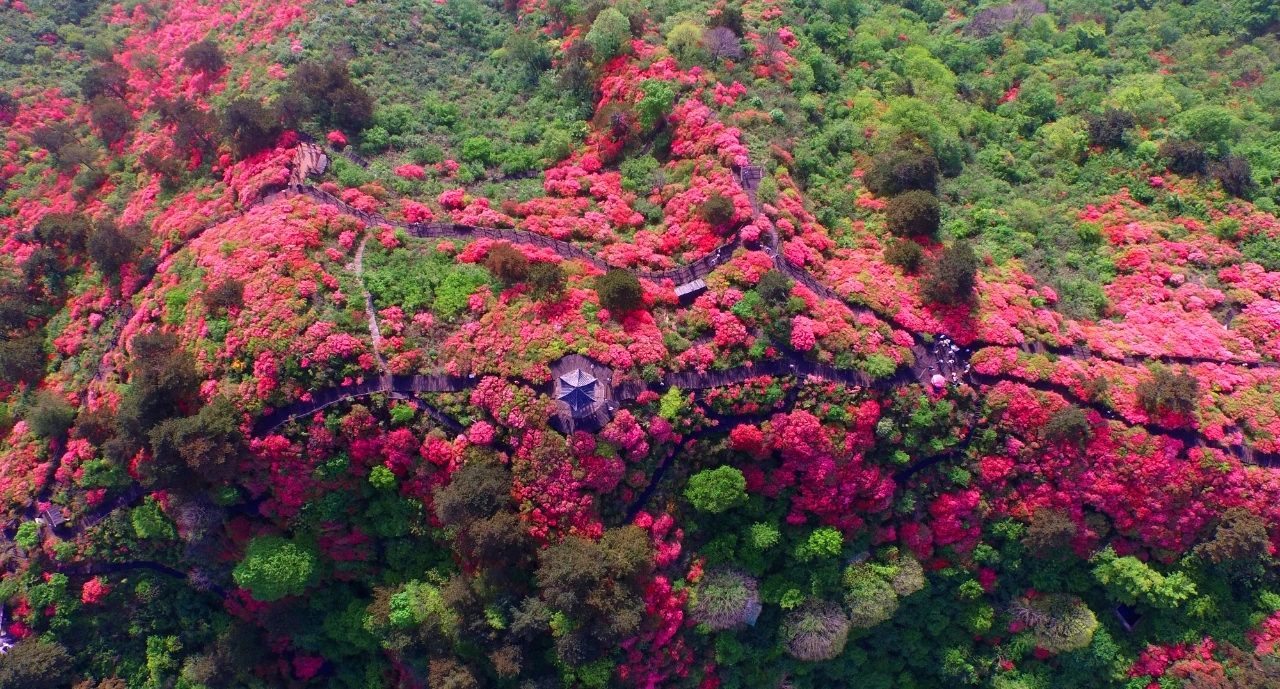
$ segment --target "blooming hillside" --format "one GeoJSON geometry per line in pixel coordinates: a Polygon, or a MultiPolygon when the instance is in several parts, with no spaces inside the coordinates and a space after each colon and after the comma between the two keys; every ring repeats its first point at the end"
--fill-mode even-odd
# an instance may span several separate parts
{"type": "Polygon", "coordinates": [[[1276,159],[1280,9],[1269,3],[912,0],[539,2],[534,0],[55,3],[10,1],[0,8],[5,39],[0,70],[0,506],[5,518],[0,564],[0,687],[791,687],[1266,687],[1280,685],[1280,479],[1280,161],[1276,159]]]}

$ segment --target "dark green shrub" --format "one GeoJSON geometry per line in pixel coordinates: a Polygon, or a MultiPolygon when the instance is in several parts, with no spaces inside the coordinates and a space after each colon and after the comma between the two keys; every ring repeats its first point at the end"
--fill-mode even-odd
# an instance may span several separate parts
{"type": "Polygon", "coordinates": [[[19,100],[7,91],[0,91],[0,124],[11,125],[18,113],[21,105],[19,100]]]}
{"type": "Polygon", "coordinates": [[[1030,524],[1022,541],[1025,547],[1032,553],[1038,555],[1053,555],[1069,551],[1071,540],[1077,535],[1078,527],[1068,514],[1062,511],[1048,508],[1040,508],[1035,511],[1030,524]]]}
{"type": "Polygon", "coordinates": [[[526,76],[532,80],[536,80],[537,75],[551,67],[552,63],[551,57],[542,43],[533,37],[529,33],[513,31],[506,39],[503,45],[505,56],[514,63],[523,67],[526,71],[526,76]]]}
{"type": "Polygon", "coordinates": [[[625,313],[639,308],[643,302],[643,289],[637,277],[629,271],[621,269],[610,269],[607,273],[596,278],[596,290],[600,304],[604,308],[616,313],[625,313]]]}
{"type": "Polygon", "coordinates": [[[100,272],[110,280],[118,276],[120,268],[134,260],[141,244],[138,228],[133,227],[122,230],[113,220],[107,219],[96,223],[88,237],[86,244],[87,253],[100,272]]]}
{"type": "Polygon", "coordinates": [[[713,193],[699,208],[698,215],[714,227],[720,227],[728,224],[733,221],[736,215],[736,211],[732,200],[718,193],[713,193]]]}
{"type": "Polygon", "coordinates": [[[128,89],[128,73],[125,67],[115,62],[104,62],[91,68],[81,80],[79,85],[84,98],[87,102],[101,95],[106,95],[122,99],[126,97],[128,89]]]}
{"type": "Polygon", "coordinates": [[[275,115],[256,99],[244,97],[238,97],[223,110],[221,127],[223,134],[231,140],[239,157],[244,158],[273,147],[283,131],[275,115]]]}
{"type": "Polygon", "coordinates": [[[75,410],[63,397],[49,390],[43,390],[37,394],[35,406],[25,414],[25,418],[28,426],[33,433],[42,438],[55,439],[62,438],[72,426],[75,415],[75,410]]]}
{"type": "Polygon", "coordinates": [[[441,523],[450,526],[465,526],[494,515],[509,502],[512,485],[512,474],[507,468],[495,462],[471,461],[451,475],[448,485],[436,489],[433,503],[437,517],[441,523]]]}
{"type": "Polygon", "coordinates": [[[1091,114],[1085,116],[1091,145],[1100,146],[1106,148],[1119,148],[1124,146],[1126,142],[1126,134],[1135,124],[1132,114],[1124,110],[1113,108],[1108,108],[1100,115],[1091,114]]]}
{"type": "Polygon", "coordinates": [[[134,128],[136,121],[129,106],[119,99],[101,95],[94,98],[91,103],[91,119],[93,126],[99,130],[100,137],[104,143],[110,146],[120,141],[134,128]]]}
{"type": "Polygon", "coordinates": [[[1161,144],[1158,150],[1158,154],[1164,161],[1166,166],[1170,171],[1182,175],[1199,174],[1205,171],[1208,159],[1203,144],[1192,141],[1168,140],[1161,144]]]}
{"type": "Polygon", "coordinates": [[[1195,553],[1215,563],[1227,561],[1256,562],[1267,556],[1270,551],[1270,542],[1267,524],[1262,518],[1245,507],[1232,507],[1223,513],[1215,532],[1214,539],[1196,546],[1195,553]]]}
{"type": "Polygon", "coordinates": [[[46,358],[43,346],[43,338],[40,333],[33,334],[0,341],[0,379],[10,384],[25,383],[30,386],[38,383],[44,376],[46,365],[46,358]]]}
{"type": "Polygon", "coordinates": [[[1251,197],[1253,190],[1258,186],[1252,177],[1252,167],[1246,159],[1237,155],[1228,155],[1219,163],[1213,166],[1212,173],[1214,179],[1218,180],[1226,193],[1236,198],[1247,199],[1251,197]]]}
{"type": "Polygon", "coordinates": [[[1249,237],[1240,244],[1240,249],[1246,260],[1259,264],[1269,271],[1280,271],[1280,238],[1273,238],[1261,233],[1257,233],[1249,237]]]}
{"type": "Polygon", "coordinates": [[[725,27],[732,31],[735,35],[740,36],[743,34],[744,18],[742,10],[739,5],[731,3],[727,3],[716,16],[709,18],[708,23],[708,28],[725,27]]]}
{"type": "Polygon", "coordinates": [[[1179,414],[1190,414],[1196,410],[1199,396],[1199,380],[1185,371],[1174,372],[1165,366],[1155,365],[1151,367],[1151,376],[1138,384],[1136,394],[1140,406],[1149,413],[1169,412],[1179,414]]]}
{"type": "Polygon", "coordinates": [[[37,128],[31,135],[31,142],[36,146],[55,153],[61,148],[77,141],[77,137],[73,128],[65,122],[55,122],[37,128]]]}
{"type": "Polygon", "coordinates": [[[183,65],[185,69],[194,72],[203,72],[207,74],[215,74],[225,66],[225,59],[217,42],[210,37],[202,41],[190,45],[182,54],[183,65]]]}
{"type": "Polygon", "coordinates": [[[33,230],[35,237],[44,247],[57,249],[65,255],[73,255],[83,253],[91,227],[88,217],[76,211],[75,213],[50,213],[42,217],[33,230]]]}
{"type": "Polygon", "coordinates": [[[1068,406],[1054,413],[1044,427],[1044,436],[1051,441],[1083,446],[1092,435],[1092,428],[1084,411],[1078,407],[1068,406]]]}
{"type": "Polygon", "coordinates": [[[233,308],[238,308],[243,305],[244,287],[242,282],[233,278],[227,278],[207,290],[202,297],[202,301],[206,308],[215,313],[233,308]]]}
{"type": "Polygon", "coordinates": [[[373,100],[361,86],[352,82],[348,63],[335,58],[327,62],[304,61],[298,65],[290,79],[288,98],[292,108],[300,110],[299,119],[313,116],[319,119],[322,126],[332,126],[350,132],[360,131],[370,124],[373,114],[373,100]]]}
{"type": "Polygon", "coordinates": [[[940,255],[930,263],[928,271],[921,284],[922,295],[926,301],[939,304],[954,305],[965,303],[971,298],[976,281],[976,275],[978,260],[970,245],[962,241],[943,249],[940,255]]]}
{"type": "Polygon", "coordinates": [[[442,148],[437,144],[427,144],[429,145],[414,149],[410,154],[414,163],[420,165],[433,165],[444,161],[444,153],[442,148]]]}
{"type": "Polygon", "coordinates": [[[907,239],[900,239],[892,242],[884,249],[883,258],[886,263],[897,267],[907,274],[912,274],[919,270],[924,258],[924,252],[921,246],[914,241],[907,239]]]}
{"type": "Polygon", "coordinates": [[[936,196],[930,192],[919,190],[911,190],[889,200],[885,209],[886,227],[889,232],[898,237],[931,236],[936,233],[940,222],[940,205],[936,196]]]}
{"type": "Polygon", "coordinates": [[[6,654],[0,655],[0,689],[64,689],[70,685],[71,681],[72,658],[61,644],[44,642],[31,637],[15,645],[6,654]]]}
{"type": "Polygon", "coordinates": [[[790,297],[792,289],[792,282],[788,277],[776,270],[771,270],[762,275],[756,287],[756,291],[765,304],[772,307],[778,307],[786,304],[790,297]]]}
{"type": "Polygon", "coordinates": [[[509,287],[527,279],[530,271],[530,263],[523,253],[507,242],[503,242],[490,247],[484,265],[496,278],[509,287]]]}
{"type": "Polygon", "coordinates": [[[936,192],[939,178],[939,167],[933,152],[922,145],[911,145],[907,148],[896,147],[876,156],[862,180],[865,187],[877,196],[892,196],[909,190],[920,190],[928,192],[936,192]]]}
{"type": "Polygon", "coordinates": [[[149,435],[155,460],[149,467],[153,478],[172,485],[172,480],[183,478],[183,465],[208,482],[216,484],[232,480],[237,470],[239,459],[247,450],[239,428],[243,415],[227,397],[219,396],[193,416],[166,420],[151,430],[149,435]]]}
{"type": "Polygon", "coordinates": [[[211,159],[216,151],[219,140],[218,134],[221,128],[217,114],[202,109],[193,101],[184,97],[180,97],[174,100],[161,102],[158,106],[161,123],[174,127],[173,139],[179,151],[185,152],[193,149],[204,151],[211,159]]]}
{"type": "Polygon", "coordinates": [[[532,296],[539,300],[553,300],[562,295],[566,286],[567,278],[564,271],[558,263],[539,262],[530,266],[528,280],[532,296]]]}

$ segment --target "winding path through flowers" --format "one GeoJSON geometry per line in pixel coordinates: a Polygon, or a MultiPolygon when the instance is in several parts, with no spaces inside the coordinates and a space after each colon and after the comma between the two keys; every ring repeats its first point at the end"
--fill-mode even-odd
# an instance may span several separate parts
{"type": "MultiPolygon", "coordinates": [[[[948,369],[919,334],[913,333],[914,364],[878,380],[859,370],[821,365],[794,355],[718,371],[670,373],[655,382],[618,385],[614,402],[632,401],[642,390],[675,387],[691,391],[725,386],[761,376],[789,376],[819,379],[863,388],[890,389],[917,382],[929,388],[933,374],[948,369]]],[[[298,156],[290,184],[265,189],[260,197],[236,212],[194,229],[161,256],[172,255],[206,229],[282,197],[305,196],[364,222],[370,230],[378,225],[401,229],[418,238],[495,239],[549,248],[564,259],[583,261],[603,271],[615,267],[579,246],[526,231],[445,223],[409,223],[356,209],[335,196],[299,181],[315,172],[307,164],[313,157],[298,156]]],[[[360,278],[377,361],[383,374],[373,379],[317,392],[306,402],[295,402],[259,419],[252,434],[265,436],[290,422],[346,400],[377,394],[417,395],[421,393],[459,392],[474,387],[479,379],[440,375],[389,376],[380,349],[380,330],[371,296],[363,282],[363,251],[371,230],[361,243],[354,260],[354,273],[360,278]]],[[[770,232],[762,249],[772,257],[776,269],[823,298],[839,300],[856,313],[886,318],[864,305],[852,303],[780,254],[776,230],[767,222],[770,232]]],[[[639,278],[654,281],[672,280],[677,286],[705,278],[743,245],[737,237],[702,259],[665,272],[631,270],[639,278]]],[[[1269,467],[1280,466],[1280,455],[1257,453],[1250,448],[1208,440],[1191,429],[1164,429],[1145,424],[1129,424],[1180,441],[1185,446],[1212,445],[1244,462],[1269,467]]],[[[962,353],[949,365],[957,377],[985,386],[1008,380],[1033,389],[1062,395],[1107,417],[1112,411],[1098,403],[1081,398],[1066,386],[999,375],[989,376],[968,373],[962,353]]],[[[191,575],[151,561],[108,564],[93,563],[59,566],[64,573],[89,575],[142,568],[191,581],[191,575]]],[[[76,536],[104,520],[116,510],[130,505],[148,491],[135,482],[123,493],[66,529],[76,536]]],[[[119,316],[94,380],[103,381],[112,369],[111,356],[134,309],[126,299],[118,309],[119,316]]],[[[1147,361],[1189,364],[1217,362],[1280,368],[1279,363],[1164,356],[1133,356],[1122,359],[1128,367],[1147,361]]],[[[1026,350],[1083,360],[1108,358],[1083,346],[1059,347],[1036,343],[1026,350]]],[[[758,416],[710,415],[717,424],[690,434],[689,438],[727,432],[738,425],[759,421],[758,416]]],[[[901,482],[919,470],[962,453],[974,435],[972,428],[959,446],[895,473],[894,480],[901,482]]],[[[759,169],[748,166],[739,171],[739,179],[757,219],[763,214],[754,189],[759,169]]],[[[660,483],[675,453],[658,466],[646,487],[628,510],[629,515],[642,508],[660,483]]],[[[465,431],[462,423],[418,399],[422,411],[455,434],[465,431]]],[[[142,277],[141,289],[155,276],[155,269],[142,277]]],[[[975,341],[970,348],[1003,344],[975,341]]],[[[892,316],[887,320],[907,332],[892,316]]],[[[226,592],[212,587],[211,591],[224,597],[226,592]]],[[[970,421],[971,428],[977,421],[976,411],[970,421]]],[[[37,501],[31,504],[32,519],[37,501]]]]}

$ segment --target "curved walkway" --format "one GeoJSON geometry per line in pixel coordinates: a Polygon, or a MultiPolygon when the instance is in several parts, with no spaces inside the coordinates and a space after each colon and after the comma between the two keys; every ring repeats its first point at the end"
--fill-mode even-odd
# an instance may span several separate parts
{"type": "MultiPolygon", "coordinates": [[[[300,182],[314,171],[302,160],[285,187],[263,188],[263,194],[251,204],[190,231],[157,258],[157,265],[208,229],[283,196],[306,196],[365,222],[371,228],[379,224],[399,228],[419,238],[496,239],[548,248],[564,259],[583,261],[603,271],[614,267],[591,253],[570,243],[522,230],[481,227],[449,223],[408,223],[354,208],[332,194],[300,182]]],[[[695,390],[719,387],[762,375],[812,377],[867,388],[892,388],[915,382],[927,384],[930,373],[941,370],[938,357],[925,346],[921,335],[913,333],[915,364],[884,379],[874,379],[861,371],[827,366],[792,357],[707,373],[669,373],[657,386],[695,390]]],[[[259,419],[252,430],[255,435],[270,433],[284,424],[345,400],[380,393],[458,392],[474,386],[478,379],[449,376],[393,376],[385,374],[367,382],[327,389],[309,400],[296,402],[259,419]]],[[[839,300],[856,314],[869,314],[909,333],[894,317],[881,314],[864,305],[850,302],[778,252],[778,235],[770,220],[765,252],[772,256],[776,269],[823,298],[839,300]]],[[[737,237],[694,263],[666,271],[630,270],[640,278],[656,281],[671,280],[677,285],[704,278],[743,245],[737,237]]],[[[1280,456],[1254,452],[1247,447],[1210,442],[1188,429],[1172,430],[1143,426],[1150,434],[1174,437],[1188,447],[1212,445],[1244,461],[1270,467],[1280,466],[1280,456]]],[[[59,572],[94,574],[143,568],[186,579],[189,575],[157,563],[143,561],[105,564],[59,565],[59,572]]],[[[115,510],[134,502],[147,491],[135,483],[117,498],[93,511],[71,529],[78,533],[102,521],[115,510]]],[[[115,327],[94,379],[100,384],[110,372],[107,356],[119,346],[122,330],[133,313],[132,304],[122,295],[115,327]]],[[[1189,364],[1216,362],[1280,368],[1280,363],[1189,357],[1131,355],[1123,360],[1128,365],[1147,360],[1189,364]]],[[[1108,358],[1083,346],[1066,347],[1037,344],[1020,348],[1079,359],[1108,358]]],[[[1060,394],[1110,417],[1110,409],[1078,397],[1066,387],[1008,378],[1019,385],[1060,394]]],[[[739,172],[740,185],[748,195],[757,221],[763,213],[755,192],[761,171],[749,166],[739,172]]],[[[974,435],[971,422],[970,433],[958,447],[895,473],[894,478],[899,481],[966,448],[974,435]]],[[[638,500],[627,509],[633,515],[656,490],[672,458],[663,460],[638,500]]],[[[689,437],[725,432],[735,426],[756,421],[757,416],[719,417],[720,423],[689,437]]],[[[385,372],[385,364],[379,351],[380,335],[370,293],[364,289],[369,322],[380,369],[385,372]]],[[[461,423],[420,400],[425,413],[454,432],[463,432],[461,423]]],[[[628,383],[620,385],[615,396],[618,400],[630,400],[653,385],[628,383]]],[[[356,271],[363,285],[363,241],[356,257],[356,271]]],[[[144,273],[138,292],[154,278],[157,267],[144,273]]],[[[992,385],[1003,378],[973,376],[974,381],[992,385]]],[[[971,347],[1010,345],[975,340],[971,347]]],[[[225,597],[224,590],[210,589],[225,597]]]]}
{"type": "MultiPolygon", "coordinates": [[[[928,384],[933,373],[943,370],[938,357],[927,347],[919,334],[911,333],[916,343],[912,348],[915,360],[909,370],[900,370],[888,378],[876,380],[861,371],[821,365],[795,357],[702,374],[685,372],[669,374],[661,381],[664,386],[674,385],[684,389],[703,389],[735,383],[761,375],[787,375],[810,376],[841,383],[870,388],[890,388],[913,382],[928,384]]],[[[310,185],[296,184],[287,193],[303,195],[357,218],[371,226],[380,224],[403,229],[419,238],[493,239],[550,248],[564,259],[584,261],[603,271],[613,267],[593,254],[575,245],[523,230],[484,227],[447,223],[406,223],[356,209],[335,196],[310,185]]],[[[911,332],[893,317],[878,313],[867,306],[848,301],[803,268],[793,263],[778,251],[779,240],[773,222],[763,223],[769,230],[764,250],[773,257],[775,268],[823,298],[839,300],[857,315],[867,315],[886,320],[899,329],[911,332]]],[[[632,270],[639,277],[652,280],[671,279],[676,285],[704,278],[725,261],[742,245],[736,236],[732,241],[694,263],[668,271],[656,272],[632,270]]],[[[748,165],[739,171],[739,182],[750,198],[754,219],[762,220],[763,212],[756,194],[756,186],[762,174],[760,169],[748,165]]],[[[1021,346],[1026,351],[1041,351],[1078,359],[1105,358],[1101,353],[1081,346],[1063,347],[1035,343],[1035,347],[1021,346]]],[[[1176,363],[1254,363],[1241,361],[1227,362],[1211,358],[1131,356],[1124,363],[1148,360],[1176,363]]],[[[1245,460],[1269,465],[1280,464],[1277,458],[1214,442],[1219,447],[1245,460]]],[[[326,403],[306,405],[317,409],[342,400],[371,393],[350,386],[346,389],[335,389],[337,396],[325,395],[326,403]]],[[[1080,399],[1068,389],[1060,387],[1054,391],[1087,406],[1098,408],[1093,403],[1080,399]]],[[[977,340],[969,347],[1010,346],[977,340]]],[[[266,424],[269,429],[278,428],[286,419],[266,424]]],[[[619,399],[633,398],[644,385],[619,399]]],[[[399,387],[376,390],[403,392],[399,387]]],[[[1025,381],[1012,379],[1031,388],[1036,386],[1025,381]]],[[[1172,434],[1161,429],[1150,429],[1155,433],[1172,434]]],[[[1280,368],[1274,363],[1254,364],[1280,368]]],[[[309,413],[303,410],[290,418],[309,413]]]]}

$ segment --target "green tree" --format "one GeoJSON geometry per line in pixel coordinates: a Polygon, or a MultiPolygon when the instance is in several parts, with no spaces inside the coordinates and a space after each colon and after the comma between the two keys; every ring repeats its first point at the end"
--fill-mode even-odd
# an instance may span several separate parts
{"type": "Polygon", "coordinates": [[[513,31],[508,35],[503,45],[503,50],[507,59],[525,68],[528,78],[535,81],[538,74],[550,68],[552,64],[551,58],[546,48],[528,33],[513,31]]]}
{"type": "Polygon", "coordinates": [[[0,689],[64,689],[70,685],[72,669],[74,665],[73,659],[61,644],[42,641],[34,638],[30,638],[20,642],[11,648],[6,654],[0,655],[0,689]]]}
{"type": "Polygon", "coordinates": [[[173,467],[183,465],[209,483],[222,483],[230,481],[237,473],[240,460],[248,451],[240,428],[244,416],[229,397],[218,396],[193,416],[166,420],[152,429],[150,435],[156,468],[153,478],[163,483],[181,480],[181,472],[172,471],[173,467]]]}
{"type": "Polygon", "coordinates": [[[459,616],[447,607],[439,589],[435,586],[417,581],[407,582],[401,591],[391,596],[389,602],[389,621],[392,625],[403,628],[418,626],[430,626],[448,636],[455,635],[459,616]]]}
{"type": "Polygon", "coordinates": [[[672,109],[675,99],[675,92],[668,81],[657,79],[647,79],[640,83],[640,90],[643,96],[637,105],[636,110],[640,127],[647,131],[652,130],[656,124],[664,119],[672,109]]]}
{"type": "Polygon", "coordinates": [[[98,96],[105,95],[121,99],[126,97],[128,90],[128,72],[124,66],[114,62],[104,62],[89,69],[79,84],[82,95],[89,102],[98,96]]]}
{"type": "Polygon", "coordinates": [[[852,626],[859,628],[870,628],[892,618],[899,606],[898,597],[891,583],[883,577],[879,571],[881,567],[865,562],[852,565],[844,572],[844,582],[846,589],[846,605],[849,611],[852,626]]]}
{"type": "Polygon", "coordinates": [[[266,602],[276,601],[287,596],[300,595],[319,578],[318,557],[311,547],[287,540],[279,536],[261,536],[254,539],[247,547],[244,558],[232,572],[236,584],[249,591],[254,600],[266,602]]]}
{"type": "Polygon", "coordinates": [[[61,439],[71,427],[75,416],[75,410],[63,397],[50,390],[42,390],[36,396],[36,404],[26,413],[25,418],[29,429],[39,437],[51,439],[61,439]]]}
{"type": "Polygon", "coordinates": [[[509,287],[528,279],[530,272],[530,263],[524,254],[508,242],[491,245],[483,265],[499,280],[509,287]]]}
{"type": "Polygon", "coordinates": [[[436,489],[433,503],[438,519],[446,525],[466,525],[494,514],[510,501],[513,480],[511,472],[505,467],[495,462],[473,461],[468,462],[452,474],[448,485],[436,489]]]}
{"type": "Polygon", "coordinates": [[[176,538],[177,534],[172,521],[164,514],[158,502],[154,498],[148,497],[143,504],[133,509],[130,515],[131,522],[138,537],[144,539],[155,539],[170,540],[176,538]]]}
{"type": "Polygon", "coordinates": [[[1196,554],[1217,564],[1227,561],[1250,562],[1257,562],[1267,558],[1270,552],[1270,539],[1266,521],[1245,507],[1234,507],[1226,510],[1222,515],[1216,528],[1214,538],[1197,546],[1194,550],[1196,554]]]}
{"type": "Polygon", "coordinates": [[[371,486],[378,490],[390,490],[395,488],[398,483],[394,474],[390,469],[383,465],[378,465],[371,468],[368,480],[371,486]]]}
{"type": "Polygon", "coordinates": [[[225,66],[225,58],[217,42],[210,37],[202,41],[192,44],[185,49],[182,54],[183,65],[185,69],[195,72],[203,72],[210,75],[217,73],[225,66]]]}
{"type": "Polygon", "coordinates": [[[1154,365],[1150,368],[1151,376],[1141,381],[1135,390],[1138,403],[1150,414],[1166,412],[1184,415],[1194,413],[1198,406],[1199,399],[1199,380],[1185,370],[1176,373],[1167,367],[1160,365],[1154,365]]]}
{"type": "Polygon", "coordinates": [[[1059,556],[1070,552],[1070,545],[1077,533],[1078,527],[1068,514],[1062,511],[1049,508],[1040,508],[1033,513],[1031,522],[1023,539],[1023,543],[1031,553],[1042,556],[1051,555],[1059,556]]]}
{"type": "Polygon", "coordinates": [[[693,619],[715,631],[721,631],[743,625],[752,608],[758,612],[760,603],[757,581],[742,573],[729,569],[713,569],[705,574],[695,591],[692,613],[693,619]]]}
{"type": "Polygon", "coordinates": [[[290,77],[289,90],[282,96],[278,110],[285,120],[286,126],[295,127],[298,119],[315,116],[323,127],[334,127],[351,132],[357,132],[370,125],[373,115],[373,101],[365,89],[352,81],[348,64],[342,60],[335,58],[323,63],[308,60],[299,63],[290,77]]]}
{"type": "Polygon", "coordinates": [[[1230,110],[1220,106],[1203,105],[1181,112],[1175,120],[1192,140],[1207,144],[1213,144],[1229,138],[1234,138],[1243,125],[1230,110]]]}
{"type": "Polygon", "coordinates": [[[828,601],[815,600],[807,602],[799,608],[787,614],[783,621],[779,632],[784,650],[793,657],[803,661],[816,662],[831,660],[839,656],[843,651],[848,639],[850,621],[838,604],[828,601]]]}
{"type": "Polygon", "coordinates": [[[832,527],[820,527],[810,534],[807,540],[798,547],[796,554],[797,559],[803,562],[825,558],[833,558],[839,555],[843,546],[843,536],[838,530],[832,527]]]}
{"type": "Polygon", "coordinates": [[[245,158],[275,146],[283,130],[275,114],[268,110],[259,100],[242,96],[232,101],[222,112],[221,123],[223,135],[231,140],[239,157],[245,158]]]}
{"type": "Polygon", "coordinates": [[[1095,579],[1106,588],[1115,599],[1130,605],[1141,603],[1162,609],[1173,609],[1197,594],[1196,586],[1183,572],[1177,572],[1167,575],[1162,574],[1134,556],[1118,557],[1110,547],[1093,558],[1095,565],[1093,572],[1095,579]]]}
{"type": "Polygon", "coordinates": [[[771,269],[762,275],[756,286],[756,291],[764,302],[771,307],[779,307],[787,303],[790,298],[792,289],[792,283],[790,279],[778,271],[771,269]]]}
{"type": "Polygon", "coordinates": [[[1034,632],[1037,647],[1054,654],[1069,652],[1088,647],[1098,626],[1097,619],[1091,610],[1077,597],[1061,593],[1053,593],[1029,599],[1018,599],[1009,605],[1010,615],[1034,632]]]}
{"type": "Polygon", "coordinates": [[[533,298],[544,301],[554,301],[562,295],[566,287],[567,277],[563,269],[558,263],[539,262],[531,265],[529,270],[528,281],[533,298]]]}
{"type": "Polygon", "coordinates": [[[36,548],[40,543],[40,525],[34,521],[25,521],[20,524],[16,532],[14,540],[18,545],[28,550],[36,548]]]}
{"type": "Polygon", "coordinates": [[[623,14],[613,7],[607,7],[599,13],[585,37],[585,41],[591,48],[596,61],[602,63],[616,56],[622,49],[626,41],[630,39],[630,22],[623,14]]]}
{"type": "Polygon", "coordinates": [[[922,296],[929,302],[948,305],[956,305],[968,302],[972,296],[975,285],[978,260],[970,245],[966,242],[961,241],[943,249],[940,255],[930,263],[927,274],[921,284],[922,296]]]}
{"type": "Polygon", "coordinates": [[[609,270],[603,275],[596,278],[596,284],[595,288],[601,307],[618,314],[626,313],[640,308],[643,303],[643,289],[637,277],[628,270],[615,268],[609,270]]]}
{"type": "Polygon", "coordinates": [[[736,209],[731,199],[718,193],[712,193],[702,204],[699,208],[699,217],[708,222],[711,226],[716,228],[725,226],[732,222],[736,216],[736,209]]]}
{"type": "Polygon", "coordinates": [[[535,576],[547,607],[560,614],[551,616],[552,629],[559,629],[557,644],[562,660],[570,655],[572,665],[593,661],[604,649],[639,631],[644,618],[643,583],[652,566],[651,546],[648,533],[634,526],[606,530],[598,542],[573,535],[538,552],[539,563],[535,576]]]}
{"type": "Polygon", "coordinates": [[[883,258],[886,263],[900,268],[904,273],[909,275],[917,272],[924,261],[924,250],[917,242],[907,239],[898,239],[889,243],[883,252],[883,258]]]}
{"type": "Polygon", "coordinates": [[[683,64],[687,65],[697,61],[702,56],[702,29],[696,24],[687,21],[676,24],[667,34],[665,44],[668,50],[674,56],[683,64]]]}
{"type": "Polygon", "coordinates": [[[38,383],[44,377],[46,366],[46,356],[43,348],[44,344],[44,337],[37,332],[8,339],[0,339],[0,379],[10,384],[24,383],[30,386],[38,383]]]}
{"type": "Polygon", "coordinates": [[[717,514],[742,504],[747,498],[745,490],[746,482],[741,470],[728,466],[723,466],[713,469],[704,470],[690,477],[684,495],[698,511],[717,514]]]}
{"type": "Polygon", "coordinates": [[[919,236],[932,236],[937,232],[940,221],[940,205],[938,199],[934,194],[921,190],[911,190],[894,197],[888,201],[885,212],[886,229],[893,235],[904,238],[919,236]]]}

